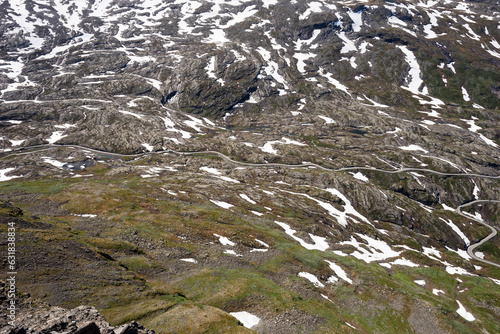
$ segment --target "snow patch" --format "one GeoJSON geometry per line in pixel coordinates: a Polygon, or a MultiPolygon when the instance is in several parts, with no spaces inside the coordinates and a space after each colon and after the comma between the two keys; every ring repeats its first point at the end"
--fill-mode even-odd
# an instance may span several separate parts
{"type": "Polygon", "coordinates": [[[343,268],[336,264],[336,263],[326,260],[325,260],[329,265],[336,275],[337,276],[350,284],[354,283],[352,281],[347,275],[343,268]]]}
{"type": "Polygon", "coordinates": [[[295,240],[299,242],[301,246],[309,250],[317,250],[326,251],[329,247],[328,243],[326,242],[326,238],[313,235],[309,233],[309,237],[313,240],[314,244],[310,244],[299,238],[295,236],[296,230],[293,230],[288,224],[276,221],[274,222],[284,229],[286,234],[287,234],[295,240]]]}
{"type": "Polygon", "coordinates": [[[321,283],[315,275],[305,272],[301,272],[297,275],[300,277],[304,278],[308,280],[314,285],[317,287],[325,288],[323,287],[325,287],[323,283],[321,283]]]}
{"type": "Polygon", "coordinates": [[[317,116],[322,119],[327,123],[325,124],[332,124],[336,123],[335,120],[334,120],[331,118],[325,116],[319,115],[317,116]]]}
{"type": "Polygon", "coordinates": [[[230,312],[229,314],[236,318],[239,321],[247,328],[251,328],[256,325],[260,322],[260,318],[250,313],[245,311],[240,311],[242,312],[230,312]]]}
{"type": "Polygon", "coordinates": [[[51,135],[52,136],[45,140],[50,144],[53,144],[60,140],[61,139],[67,136],[65,135],[64,135],[62,131],[56,131],[51,134],[51,135]]]}
{"type": "Polygon", "coordinates": [[[462,317],[466,320],[470,322],[475,320],[475,318],[471,313],[467,311],[463,305],[457,300],[456,302],[458,303],[459,307],[456,312],[462,317]]]}
{"type": "Polygon", "coordinates": [[[413,267],[419,267],[419,265],[411,261],[404,258],[399,258],[401,259],[397,259],[389,264],[394,265],[399,265],[413,267]]]}
{"type": "Polygon", "coordinates": [[[360,172],[358,170],[358,172],[354,174],[355,173],[351,173],[355,179],[356,179],[360,180],[364,182],[368,182],[370,180],[367,177],[360,172]]]}
{"type": "Polygon", "coordinates": [[[234,205],[228,203],[223,201],[211,200],[210,201],[218,206],[223,208],[228,209],[234,206],[234,205]]]}
{"type": "Polygon", "coordinates": [[[239,194],[239,196],[250,203],[254,205],[257,204],[256,202],[251,199],[245,194],[239,194]]]}
{"type": "Polygon", "coordinates": [[[402,146],[398,147],[402,150],[411,151],[421,151],[425,153],[428,153],[428,151],[417,145],[411,144],[411,145],[406,146],[402,146]]]}
{"type": "Polygon", "coordinates": [[[272,141],[266,142],[262,147],[258,147],[264,152],[270,153],[275,155],[279,152],[275,149],[274,149],[273,145],[280,144],[288,144],[300,146],[306,146],[306,144],[298,142],[298,141],[291,140],[285,137],[282,138],[283,141],[272,141]]]}
{"type": "Polygon", "coordinates": [[[414,284],[415,282],[416,284],[421,286],[425,286],[426,284],[425,280],[414,280],[414,284]]]}
{"type": "Polygon", "coordinates": [[[355,233],[359,238],[364,239],[367,244],[363,244],[357,241],[355,237],[351,235],[351,240],[342,242],[341,241],[340,245],[350,245],[357,249],[357,250],[350,254],[350,255],[355,257],[368,263],[375,261],[380,261],[399,256],[401,253],[401,251],[394,251],[385,241],[381,240],[377,240],[366,235],[355,233]]]}
{"type": "Polygon", "coordinates": [[[200,167],[199,169],[212,174],[217,175],[221,175],[221,171],[220,173],[216,168],[207,167],[203,166],[205,167],[200,167]]]}
{"type": "Polygon", "coordinates": [[[6,168],[4,169],[0,169],[0,182],[9,181],[9,180],[21,177],[22,176],[9,176],[5,175],[16,169],[14,168],[6,168]]]}
{"type": "Polygon", "coordinates": [[[217,237],[218,237],[221,244],[225,246],[235,246],[235,243],[231,241],[226,237],[216,234],[213,235],[217,237]]]}
{"type": "MultiPolygon", "coordinates": [[[[466,235],[462,232],[456,224],[455,224],[449,219],[446,220],[442,218],[439,219],[443,221],[444,221],[464,242],[466,246],[468,246],[470,245],[470,241],[466,235]]],[[[453,209],[452,211],[454,211],[453,209]]]]}
{"type": "Polygon", "coordinates": [[[466,89],[464,89],[466,88],[462,86],[461,88],[464,101],[468,102],[469,101],[471,100],[469,95],[466,89]]]}
{"type": "Polygon", "coordinates": [[[437,289],[434,288],[432,291],[433,294],[437,296],[440,294],[443,294],[444,296],[445,292],[443,290],[437,289]]]}
{"type": "Polygon", "coordinates": [[[44,162],[52,165],[59,168],[61,168],[67,163],[60,162],[51,158],[47,157],[42,157],[42,158],[44,162]]]}
{"type": "Polygon", "coordinates": [[[198,261],[192,258],[184,258],[179,260],[181,261],[193,263],[196,263],[194,264],[198,263],[198,261]]]}
{"type": "Polygon", "coordinates": [[[424,83],[420,76],[421,70],[420,72],[420,67],[416,58],[412,51],[409,50],[407,46],[397,46],[405,55],[405,59],[410,66],[410,70],[408,76],[408,87],[401,86],[404,88],[417,95],[422,93],[426,96],[428,93],[426,87],[421,92],[420,88],[424,83]]]}
{"type": "Polygon", "coordinates": [[[224,253],[225,254],[233,255],[238,257],[242,257],[242,255],[238,254],[233,250],[225,250],[224,253]]]}

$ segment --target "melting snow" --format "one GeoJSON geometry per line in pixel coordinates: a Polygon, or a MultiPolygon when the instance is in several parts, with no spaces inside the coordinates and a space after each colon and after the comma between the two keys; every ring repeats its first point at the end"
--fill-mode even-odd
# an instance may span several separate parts
{"type": "Polygon", "coordinates": [[[216,168],[206,167],[200,167],[199,169],[215,175],[221,175],[221,171],[220,173],[216,168]]]}
{"type": "Polygon", "coordinates": [[[495,283],[499,285],[500,285],[500,280],[496,279],[490,277],[491,280],[495,283]]]}
{"type": "Polygon", "coordinates": [[[260,318],[250,313],[245,311],[240,311],[242,312],[230,312],[229,314],[236,318],[239,321],[247,328],[251,328],[256,325],[260,322],[260,318]]]}
{"type": "Polygon", "coordinates": [[[355,12],[349,11],[348,14],[352,20],[353,21],[352,28],[354,32],[359,32],[361,29],[362,24],[363,26],[362,15],[362,11],[355,12]]]}
{"type": "Polygon", "coordinates": [[[318,72],[320,75],[328,79],[329,82],[337,89],[343,91],[349,95],[351,95],[348,91],[348,87],[344,85],[337,80],[333,78],[332,74],[330,73],[328,73],[321,68],[320,68],[318,72]]]}
{"type": "Polygon", "coordinates": [[[258,239],[255,239],[257,242],[266,247],[269,248],[270,246],[266,243],[265,242],[258,239]]]}
{"type": "Polygon", "coordinates": [[[219,234],[215,234],[213,235],[219,238],[219,241],[222,245],[235,246],[235,243],[231,241],[226,237],[218,235],[219,234]]]}
{"type": "Polygon", "coordinates": [[[51,144],[53,144],[55,143],[61,139],[67,136],[62,134],[64,133],[61,131],[56,131],[51,134],[51,135],[52,136],[45,140],[51,144]]]}
{"type": "MultiPolygon", "coordinates": [[[[480,190],[476,183],[474,181],[474,185],[473,194],[476,200],[480,199],[479,198],[479,195],[478,197],[480,190]]],[[[473,154],[472,151],[471,153],[473,154]]]]}
{"type": "Polygon", "coordinates": [[[310,3],[309,4],[309,8],[302,14],[299,17],[300,20],[303,20],[310,16],[311,13],[318,13],[322,12],[322,5],[320,2],[316,2],[314,1],[310,3]]]}
{"type": "Polygon", "coordinates": [[[254,205],[257,204],[256,202],[251,199],[245,194],[239,194],[239,196],[250,203],[254,205]]]}
{"type": "Polygon", "coordinates": [[[411,261],[404,258],[399,258],[401,259],[397,259],[389,264],[394,265],[400,265],[412,267],[419,267],[419,265],[411,261]]]}
{"type": "Polygon", "coordinates": [[[207,71],[207,73],[210,78],[217,79],[217,76],[215,75],[216,63],[216,57],[214,56],[215,57],[211,57],[210,61],[205,68],[207,71]]]}
{"type": "Polygon", "coordinates": [[[353,176],[355,178],[362,181],[367,182],[370,180],[364,175],[360,172],[358,170],[358,172],[354,174],[355,173],[351,173],[353,176]]]}
{"type": "Polygon", "coordinates": [[[401,20],[395,16],[392,16],[388,18],[388,23],[393,26],[396,25],[403,26],[407,26],[407,23],[401,20]]]}
{"type": "Polygon", "coordinates": [[[18,146],[22,144],[25,140],[10,140],[10,141],[13,147],[14,146],[18,146]]]}
{"type": "Polygon", "coordinates": [[[277,143],[281,143],[278,141],[272,141],[265,143],[262,147],[258,147],[264,152],[265,152],[277,155],[276,154],[279,152],[275,149],[274,149],[272,145],[277,143]]]}
{"type": "Polygon", "coordinates": [[[481,214],[477,212],[473,213],[475,214],[473,215],[467,212],[461,212],[464,214],[474,219],[479,221],[483,221],[481,214]]]}
{"type": "Polygon", "coordinates": [[[348,53],[352,51],[357,51],[354,41],[353,41],[346,37],[345,32],[340,32],[338,35],[340,39],[344,42],[344,46],[342,48],[340,52],[343,54],[344,53],[348,53]]]}
{"type": "Polygon", "coordinates": [[[202,120],[196,118],[190,115],[185,115],[191,119],[192,120],[185,120],[184,123],[188,126],[194,129],[195,131],[199,132],[203,131],[199,128],[202,127],[206,127],[206,125],[204,125],[202,120]]]}
{"type": "Polygon", "coordinates": [[[316,56],[314,53],[296,53],[292,56],[297,59],[297,68],[302,74],[306,74],[305,66],[306,66],[305,60],[307,60],[316,56]]]}
{"type": "Polygon", "coordinates": [[[412,144],[407,146],[402,146],[398,147],[402,150],[411,151],[423,151],[424,153],[428,153],[428,151],[427,151],[421,147],[417,145],[412,144]]]}
{"type": "Polygon", "coordinates": [[[474,321],[475,319],[475,318],[471,313],[467,311],[461,303],[457,300],[456,302],[458,303],[459,307],[456,312],[467,321],[474,321]]]}
{"type": "Polygon", "coordinates": [[[470,120],[460,119],[463,121],[467,123],[470,127],[469,126],[469,131],[477,133],[484,142],[489,145],[494,147],[498,147],[498,146],[495,142],[490,139],[486,137],[483,134],[476,132],[482,128],[478,126],[475,123],[475,119],[470,120]]]}
{"type": "Polygon", "coordinates": [[[238,254],[233,250],[225,250],[224,253],[227,254],[236,256],[241,257],[243,256],[239,254],[238,254]]]}
{"type": "Polygon", "coordinates": [[[445,294],[446,293],[442,290],[438,289],[434,289],[433,288],[432,293],[437,296],[441,293],[441,294],[445,294]]]}
{"type": "Polygon", "coordinates": [[[419,94],[423,93],[423,94],[427,95],[428,93],[425,87],[421,93],[420,88],[424,82],[420,77],[420,68],[416,58],[412,51],[409,50],[407,46],[397,46],[405,55],[406,60],[410,66],[410,69],[408,77],[408,87],[401,87],[407,89],[411,92],[415,94],[419,94]]]}
{"type": "Polygon", "coordinates": [[[259,249],[255,248],[249,251],[252,252],[266,252],[269,250],[267,249],[259,249]]]}
{"type": "Polygon", "coordinates": [[[214,200],[210,200],[210,201],[218,206],[223,208],[228,209],[234,206],[235,205],[230,204],[226,202],[214,200]]]}
{"type": "Polygon", "coordinates": [[[426,284],[425,280],[414,280],[414,282],[418,285],[423,286],[427,285],[426,284]]]}
{"type": "Polygon", "coordinates": [[[399,132],[402,131],[401,128],[397,127],[396,126],[395,130],[385,132],[388,134],[394,134],[399,132]]]}
{"type": "Polygon", "coordinates": [[[42,157],[43,161],[52,165],[56,167],[61,168],[66,164],[58,161],[48,157],[42,157]]]}
{"type": "Polygon", "coordinates": [[[365,95],[363,93],[364,98],[369,101],[369,102],[373,104],[368,106],[371,106],[383,108],[390,107],[387,105],[385,105],[378,103],[375,101],[369,98],[365,95]]]}
{"type": "Polygon", "coordinates": [[[485,258],[485,254],[482,252],[476,252],[475,254],[478,258],[483,259],[485,258]]]}
{"type": "Polygon", "coordinates": [[[223,29],[212,29],[211,31],[211,35],[204,40],[202,41],[205,43],[212,43],[218,45],[222,45],[225,43],[230,42],[230,40],[226,38],[226,37],[225,33],[223,29]]]}
{"type": "Polygon", "coordinates": [[[420,113],[424,113],[431,117],[440,118],[441,118],[441,115],[435,110],[431,110],[431,112],[425,111],[419,111],[420,113]]]}
{"type": "MultiPolygon", "coordinates": [[[[461,257],[467,260],[471,260],[472,259],[469,254],[468,254],[466,250],[457,249],[456,251],[451,248],[450,249],[447,245],[446,248],[449,251],[453,252],[457,254],[461,257]]],[[[469,243],[470,245],[470,242],[469,243]]]]}
{"type": "Polygon", "coordinates": [[[329,247],[328,243],[326,242],[326,238],[313,235],[309,233],[309,237],[313,240],[314,244],[310,244],[299,238],[294,235],[296,232],[295,230],[291,229],[289,225],[281,222],[275,221],[276,225],[277,224],[284,229],[286,234],[287,234],[300,243],[302,247],[303,247],[309,250],[319,250],[324,251],[328,249],[329,247]]]}
{"type": "Polygon", "coordinates": [[[330,215],[336,218],[338,223],[343,226],[347,226],[347,218],[355,219],[347,215],[355,216],[360,219],[366,223],[371,224],[369,220],[358,212],[354,208],[349,200],[341,193],[337,190],[333,188],[324,189],[327,191],[343,200],[345,204],[343,212],[337,209],[331,204],[317,199],[310,196],[306,194],[296,193],[288,191],[280,190],[291,194],[303,196],[314,201],[329,212],[330,215]]]}
{"type": "Polygon", "coordinates": [[[261,147],[259,147],[262,151],[276,155],[278,152],[277,150],[273,148],[273,145],[278,144],[290,144],[300,146],[306,146],[306,144],[298,142],[298,141],[291,140],[285,137],[282,138],[283,141],[270,141],[266,143],[261,147]]]}
{"type": "Polygon", "coordinates": [[[368,245],[359,243],[353,235],[350,241],[345,241],[340,243],[340,245],[350,245],[358,249],[349,255],[351,255],[368,263],[375,261],[385,260],[386,259],[396,257],[400,255],[401,251],[395,251],[385,242],[381,240],[377,240],[368,236],[357,233],[356,235],[366,241],[368,245]],[[365,248],[366,246],[369,250],[365,248]]]}
{"type": "Polygon", "coordinates": [[[75,124],[71,124],[65,123],[66,124],[58,125],[53,126],[56,128],[63,129],[67,129],[72,127],[76,127],[76,125],[75,124]]]}
{"type": "Polygon", "coordinates": [[[327,123],[325,124],[331,124],[336,123],[333,119],[325,116],[319,115],[317,116],[322,119],[327,123]]]}
{"type": "Polygon", "coordinates": [[[117,110],[121,113],[126,115],[130,115],[139,119],[142,119],[143,115],[142,115],[128,111],[124,110],[117,110]]]}
{"type": "Polygon", "coordinates": [[[86,218],[94,218],[98,216],[95,214],[76,214],[73,216],[78,216],[86,218]]]}
{"type": "Polygon", "coordinates": [[[332,303],[334,302],[328,298],[329,297],[323,294],[320,295],[325,299],[326,299],[332,303]]]}
{"type": "Polygon", "coordinates": [[[357,330],[358,329],[354,326],[346,322],[345,323],[345,324],[352,328],[357,330]]]}
{"type": "Polygon", "coordinates": [[[14,168],[8,168],[4,169],[0,169],[0,182],[12,180],[11,179],[22,177],[20,176],[7,176],[5,175],[9,173],[14,170],[16,169],[14,168]]]}
{"type": "Polygon", "coordinates": [[[198,261],[192,258],[183,258],[185,259],[180,259],[180,261],[188,262],[192,263],[196,263],[194,264],[198,263],[198,261]]]}
{"type": "Polygon", "coordinates": [[[456,275],[454,274],[462,275],[466,275],[475,276],[464,269],[459,267],[456,267],[449,265],[447,266],[446,267],[446,272],[451,275],[456,275]]]}
{"type": "Polygon", "coordinates": [[[297,275],[300,277],[304,278],[308,280],[314,285],[317,287],[325,288],[324,284],[321,283],[315,275],[305,272],[301,272],[297,275]]]}
{"type": "Polygon", "coordinates": [[[276,62],[271,60],[271,53],[260,46],[257,50],[261,55],[265,61],[266,64],[268,65],[264,67],[264,71],[268,74],[266,75],[271,75],[276,81],[280,83],[287,89],[289,88],[284,78],[278,72],[279,67],[277,63],[276,62]]]}
{"type": "Polygon", "coordinates": [[[423,254],[429,257],[430,258],[438,261],[441,262],[438,258],[441,258],[441,254],[440,251],[439,251],[433,247],[427,247],[423,246],[423,254]]]}
{"type": "Polygon", "coordinates": [[[479,41],[480,40],[480,36],[475,33],[472,29],[469,24],[463,24],[463,28],[464,27],[466,28],[468,32],[467,36],[472,39],[475,40],[479,41]]]}
{"type": "Polygon", "coordinates": [[[466,87],[463,87],[461,88],[464,101],[468,102],[469,100],[470,102],[470,98],[468,93],[466,89],[464,88],[466,87]]]}
{"type": "Polygon", "coordinates": [[[464,242],[466,246],[468,246],[470,245],[470,241],[466,235],[461,231],[457,225],[453,223],[450,219],[446,220],[442,218],[439,219],[443,221],[448,225],[448,226],[452,228],[452,229],[464,242]]]}
{"type": "Polygon", "coordinates": [[[329,265],[330,267],[338,277],[342,279],[351,284],[353,283],[352,281],[347,275],[343,268],[336,264],[336,263],[326,260],[325,260],[329,265]]]}

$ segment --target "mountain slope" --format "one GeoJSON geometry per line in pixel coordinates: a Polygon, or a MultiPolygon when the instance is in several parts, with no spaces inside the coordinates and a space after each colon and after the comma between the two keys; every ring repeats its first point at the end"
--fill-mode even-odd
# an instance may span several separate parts
{"type": "Polygon", "coordinates": [[[266,333],[383,332],[451,333],[498,332],[500,246],[496,237],[476,248],[470,256],[465,250],[499,228],[500,59],[499,6],[496,1],[465,2],[453,1],[240,1],[47,1],[17,0],[0,3],[0,146],[0,178],[2,233],[13,220],[18,228],[18,290],[46,303],[71,308],[84,304],[96,306],[113,326],[136,320],[159,333],[253,331],[266,333]],[[260,320],[256,325],[245,322],[253,317],[237,312],[249,312],[260,320]]]}

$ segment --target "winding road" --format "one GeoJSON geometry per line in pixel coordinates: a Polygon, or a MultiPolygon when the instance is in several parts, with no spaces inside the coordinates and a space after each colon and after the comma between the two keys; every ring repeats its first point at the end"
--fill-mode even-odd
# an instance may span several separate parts
{"type": "MultiPolygon", "coordinates": [[[[0,158],[4,159],[12,156],[23,155],[44,151],[57,148],[73,148],[88,151],[97,154],[120,158],[132,157],[138,157],[152,155],[169,154],[184,155],[182,156],[206,154],[207,155],[216,155],[228,162],[239,165],[253,167],[274,167],[297,168],[315,167],[330,172],[338,172],[356,170],[366,170],[392,174],[415,171],[422,172],[426,172],[443,176],[474,177],[493,179],[500,179],[500,175],[496,176],[491,175],[460,173],[448,173],[436,171],[430,169],[412,168],[402,168],[394,170],[386,170],[373,167],[348,167],[333,169],[313,163],[293,164],[271,163],[252,163],[236,161],[225,155],[216,151],[201,151],[189,152],[166,150],[133,154],[125,154],[103,151],[79,145],[67,144],[45,144],[18,148],[11,151],[12,153],[0,158]]],[[[470,215],[465,214],[460,210],[464,207],[479,203],[500,203],[500,200],[476,200],[471,202],[461,205],[455,209],[456,213],[464,217],[487,227],[491,230],[491,233],[477,243],[468,246],[467,253],[475,260],[500,268],[499,264],[479,258],[474,254],[474,250],[490,240],[497,235],[497,229],[481,220],[477,219],[470,215]]]]}
{"type": "Polygon", "coordinates": [[[392,174],[415,171],[420,172],[426,172],[438,175],[445,176],[474,177],[493,179],[500,179],[500,175],[489,175],[470,173],[451,173],[441,172],[429,169],[416,168],[410,167],[391,170],[380,169],[374,167],[356,166],[334,169],[322,166],[315,163],[308,162],[299,164],[265,163],[252,163],[237,161],[217,151],[182,151],[164,150],[149,152],[145,152],[133,154],[126,154],[110,152],[73,144],[44,144],[40,145],[28,146],[14,149],[5,156],[0,159],[4,159],[11,156],[29,154],[57,148],[75,148],[85,150],[90,152],[119,158],[132,157],[138,157],[150,155],[172,154],[183,155],[193,155],[208,154],[216,155],[228,162],[239,165],[253,167],[274,167],[297,168],[314,167],[331,172],[337,172],[357,170],[362,170],[373,171],[392,174]]]}
{"type": "Polygon", "coordinates": [[[477,203],[500,203],[500,200],[477,200],[461,205],[455,210],[458,214],[468,219],[472,220],[489,228],[491,232],[488,236],[484,238],[477,243],[468,246],[467,253],[474,259],[481,262],[498,267],[500,268],[500,265],[496,263],[482,259],[478,257],[474,254],[474,250],[479,247],[493,238],[497,235],[497,228],[494,227],[488,224],[483,221],[478,219],[473,216],[465,214],[461,211],[462,208],[468,206],[473,205],[477,203]]]}

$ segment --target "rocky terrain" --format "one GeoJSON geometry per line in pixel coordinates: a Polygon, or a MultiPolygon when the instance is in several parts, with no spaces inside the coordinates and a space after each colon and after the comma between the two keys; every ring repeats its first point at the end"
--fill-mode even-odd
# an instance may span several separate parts
{"type": "MultiPolygon", "coordinates": [[[[56,330],[74,333],[86,326],[102,333],[148,333],[357,333],[500,333],[500,245],[496,232],[500,226],[499,189],[500,181],[500,6],[497,1],[384,1],[226,0],[189,1],[83,0],[4,0],[0,4],[0,198],[1,244],[7,246],[9,226],[16,226],[16,287],[22,297],[15,327],[2,323],[7,333],[56,330]],[[58,329],[41,326],[50,317],[58,329]]],[[[8,268],[7,256],[1,255],[2,268],[8,268]]]]}

